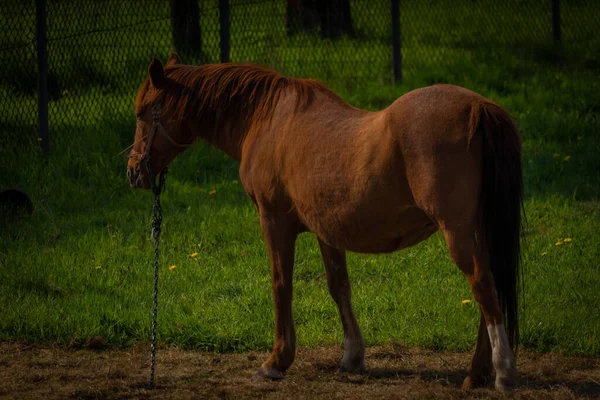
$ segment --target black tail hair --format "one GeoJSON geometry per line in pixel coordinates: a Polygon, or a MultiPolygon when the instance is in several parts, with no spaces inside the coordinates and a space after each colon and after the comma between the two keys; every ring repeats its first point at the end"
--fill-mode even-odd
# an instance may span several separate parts
{"type": "Polygon", "coordinates": [[[521,219],[523,207],[523,190],[521,156],[521,141],[518,129],[508,113],[499,106],[489,101],[481,101],[472,106],[470,121],[470,130],[472,134],[478,131],[483,135],[483,177],[480,207],[480,224],[477,234],[478,240],[488,253],[492,272],[501,309],[505,317],[505,324],[509,342],[515,354],[519,343],[519,320],[520,274],[520,253],[521,219]]]}

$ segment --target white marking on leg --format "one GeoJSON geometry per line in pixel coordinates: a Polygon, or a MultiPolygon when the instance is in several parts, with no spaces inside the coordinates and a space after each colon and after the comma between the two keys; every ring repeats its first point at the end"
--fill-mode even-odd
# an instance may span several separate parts
{"type": "Polygon", "coordinates": [[[508,341],[505,329],[503,324],[495,325],[491,324],[487,327],[492,349],[492,359],[494,367],[496,371],[496,386],[510,384],[514,384],[515,375],[516,373],[515,366],[516,366],[514,357],[508,341]]]}

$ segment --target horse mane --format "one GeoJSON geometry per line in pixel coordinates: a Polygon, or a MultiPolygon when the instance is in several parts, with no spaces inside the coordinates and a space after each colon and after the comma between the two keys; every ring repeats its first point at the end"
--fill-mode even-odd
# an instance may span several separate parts
{"type": "MultiPolygon", "coordinates": [[[[227,120],[237,117],[245,118],[251,123],[270,120],[280,97],[287,90],[292,89],[296,94],[296,104],[294,112],[299,112],[309,107],[315,99],[316,92],[321,92],[338,101],[343,103],[342,99],[321,83],[315,80],[286,77],[271,69],[256,65],[228,63],[224,64],[211,64],[200,66],[193,66],[178,64],[165,67],[167,84],[159,90],[153,91],[149,100],[153,101],[160,96],[163,91],[170,94],[163,99],[164,110],[169,110],[174,121],[180,122],[192,115],[200,115],[206,112],[213,112],[216,130],[227,120]]],[[[149,86],[149,81],[147,78],[139,91],[135,106],[140,105],[149,86]]]]}

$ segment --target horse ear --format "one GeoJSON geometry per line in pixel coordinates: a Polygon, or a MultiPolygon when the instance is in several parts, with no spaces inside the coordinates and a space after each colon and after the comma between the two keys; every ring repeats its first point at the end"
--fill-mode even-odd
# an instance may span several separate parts
{"type": "Polygon", "coordinates": [[[171,65],[182,64],[182,62],[181,58],[177,53],[173,52],[171,52],[168,60],[167,65],[171,65]]]}
{"type": "Polygon", "coordinates": [[[148,69],[148,72],[151,84],[156,87],[160,86],[164,83],[166,79],[164,75],[164,71],[162,63],[154,56],[148,69]]]}

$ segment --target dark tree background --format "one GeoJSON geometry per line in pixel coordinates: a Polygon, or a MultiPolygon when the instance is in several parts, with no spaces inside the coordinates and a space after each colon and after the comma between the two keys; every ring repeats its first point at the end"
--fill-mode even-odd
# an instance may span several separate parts
{"type": "Polygon", "coordinates": [[[350,0],[288,0],[286,11],[286,26],[288,35],[292,35],[303,31],[314,32],[320,25],[322,37],[334,39],[338,38],[345,34],[354,38],[354,31],[350,8],[350,0]]]}
{"type": "Polygon", "coordinates": [[[195,59],[201,62],[203,61],[202,43],[200,27],[200,14],[197,0],[171,0],[171,27],[174,47],[176,51],[187,59],[195,59]]]}
{"type": "MultiPolygon", "coordinates": [[[[287,0],[286,17],[286,27],[288,35],[293,35],[300,32],[317,33],[320,29],[320,33],[323,38],[336,39],[344,35],[351,37],[355,36],[350,6],[350,0],[287,0]]],[[[200,12],[197,0],[170,0],[171,8],[171,27],[174,49],[186,59],[200,63],[204,62],[204,55],[202,49],[202,40],[200,26],[200,12]]]]}

